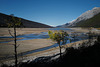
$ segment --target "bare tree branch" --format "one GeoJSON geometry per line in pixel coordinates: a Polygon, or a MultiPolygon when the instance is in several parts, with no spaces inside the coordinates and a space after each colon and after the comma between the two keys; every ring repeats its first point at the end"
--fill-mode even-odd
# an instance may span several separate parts
{"type": "Polygon", "coordinates": [[[15,47],[18,48],[20,44],[19,44],[15,47]]]}
{"type": "Polygon", "coordinates": [[[10,35],[14,38],[14,36],[12,34],[10,29],[8,27],[8,31],[10,35]]]}

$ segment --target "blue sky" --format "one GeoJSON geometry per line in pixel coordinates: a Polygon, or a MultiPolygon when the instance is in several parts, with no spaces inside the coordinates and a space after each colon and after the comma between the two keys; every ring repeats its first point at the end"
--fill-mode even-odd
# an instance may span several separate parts
{"type": "Polygon", "coordinates": [[[18,17],[24,18],[29,20],[38,22],[46,24],[55,26],[64,24],[75,19],[83,13],[87,11],[88,10],[90,10],[95,7],[100,7],[100,0],[0,0],[0,13],[3,13],[8,15],[13,14],[18,17]]]}

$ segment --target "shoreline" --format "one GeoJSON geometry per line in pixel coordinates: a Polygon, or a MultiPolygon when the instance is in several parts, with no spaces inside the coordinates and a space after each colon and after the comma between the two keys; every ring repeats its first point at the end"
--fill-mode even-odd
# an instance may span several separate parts
{"type": "MultiPolygon", "coordinates": [[[[59,47],[55,47],[47,50],[46,50],[34,53],[30,54],[20,57],[19,57],[18,61],[23,62],[32,61],[39,57],[45,56],[43,57],[47,56],[51,56],[55,55],[59,53],[59,47]]],[[[79,41],[72,43],[64,45],[63,46],[62,53],[66,52],[65,51],[65,48],[70,47],[74,44],[76,44],[76,45],[85,41],[87,40],[81,40],[83,41],[79,41]]],[[[8,59],[0,61],[8,65],[14,65],[14,59],[8,59]]],[[[59,55],[55,58],[57,58],[61,55],[59,55]]]]}
{"type": "MultiPolygon", "coordinates": [[[[23,52],[24,51],[25,53],[26,49],[28,52],[31,48],[33,50],[37,48],[38,48],[42,47],[40,48],[48,46],[49,44],[49,46],[53,44],[54,42],[50,40],[44,39],[35,39],[33,40],[21,41],[17,44],[21,44],[21,45],[18,50],[18,52],[23,52]]],[[[58,48],[53,48],[46,50],[34,53],[24,56],[23,57],[19,59],[19,60],[23,61],[22,62],[26,61],[27,58],[28,59],[32,60],[38,57],[44,56],[48,56],[56,54],[58,52],[59,54],[59,48],[57,47],[58,48]],[[20,59],[25,59],[25,60],[22,60],[20,59]]],[[[40,34],[42,32],[47,32],[48,30],[41,29],[37,28],[39,29],[32,29],[31,27],[29,31],[27,27],[27,30],[26,28],[24,29],[19,33],[24,33],[25,34],[32,33],[30,34],[34,33],[38,34],[36,33],[40,34]]],[[[11,52],[14,50],[13,47],[14,46],[10,45],[14,43],[12,42],[5,44],[0,44],[0,48],[8,48],[4,50],[6,51],[0,49],[1,51],[2,52],[6,54],[6,52],[9,53],[10,52],[11,55],[12,53],[11,52]],[[13,50],[11,50],[12,48],[13,50]],[[11,49],[8,49],[9,48],[11,49]]],[[[76,31],[75,29],[71,29],[73,30],[76,32],[87,32],[85,31],[78,31],[83,29],[77,29],[76,27],[76,31]]],[[[66,47],[68,47],[69,46],[70,47],[72,45],[70,42],[71,45],[67,45],[66,47]]],[[[10,64],[9,60],[6,62],[10,64]]],[[[76,44],[79,42],[75,42],[76,44]]],[[[15,61],[13,60],[12,60],[13,62],[15,61]]],[[[5,35],[7,34],[6,32],[5,35]]],[[[7,30],[6,31],[7,33],[7,30]]]]}

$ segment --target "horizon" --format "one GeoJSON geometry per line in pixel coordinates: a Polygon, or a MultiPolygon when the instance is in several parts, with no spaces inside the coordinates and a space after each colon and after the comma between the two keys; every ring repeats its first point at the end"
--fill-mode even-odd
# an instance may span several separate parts
{"type": "Polygon", "coordinates": [[[11,0],[7,1],[9,0],[0,0],[0,13],[3,13],[8,15],[13,14],[14,14],[14,16],[23,18],[28,20],[37,22],[45,24],[52,26],[56,26],[65,24],[75,19],[81,15],[83,13],[94,8],[95,7],[100,7],[100,1],[96,0],[83,0],[85,1],[79,0],[74,0],[76,1],[72,0],[29,0],[31,1],[27,0],[14,0],[16,1],[11,0]]]}

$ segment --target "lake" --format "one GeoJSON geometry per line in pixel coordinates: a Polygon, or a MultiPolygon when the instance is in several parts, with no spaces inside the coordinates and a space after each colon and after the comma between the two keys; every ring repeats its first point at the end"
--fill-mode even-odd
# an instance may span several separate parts
{"type": "MultiPolygon", "coordinates": [[[[35,33],[31,34],[19,35],[18,34],[17,38],[23,38],[21,39],[16,40],[18,41],[26,40],[37,39],[42,39],[49,38],[48,33],[49,32],[42,32],[39,34],[33,34],[35,33]]],[[[48,28],[48,30],[64,30],[73,31],[71,29],[67,28],[48,28]]],[[[8,36],[0,36],[0,38],[12,38],[14,37],[8,36]]],[[[7,43],[13,41],[13,40],[9,41],[5,41],[1,42],[0,43],[7,43]]]]}

